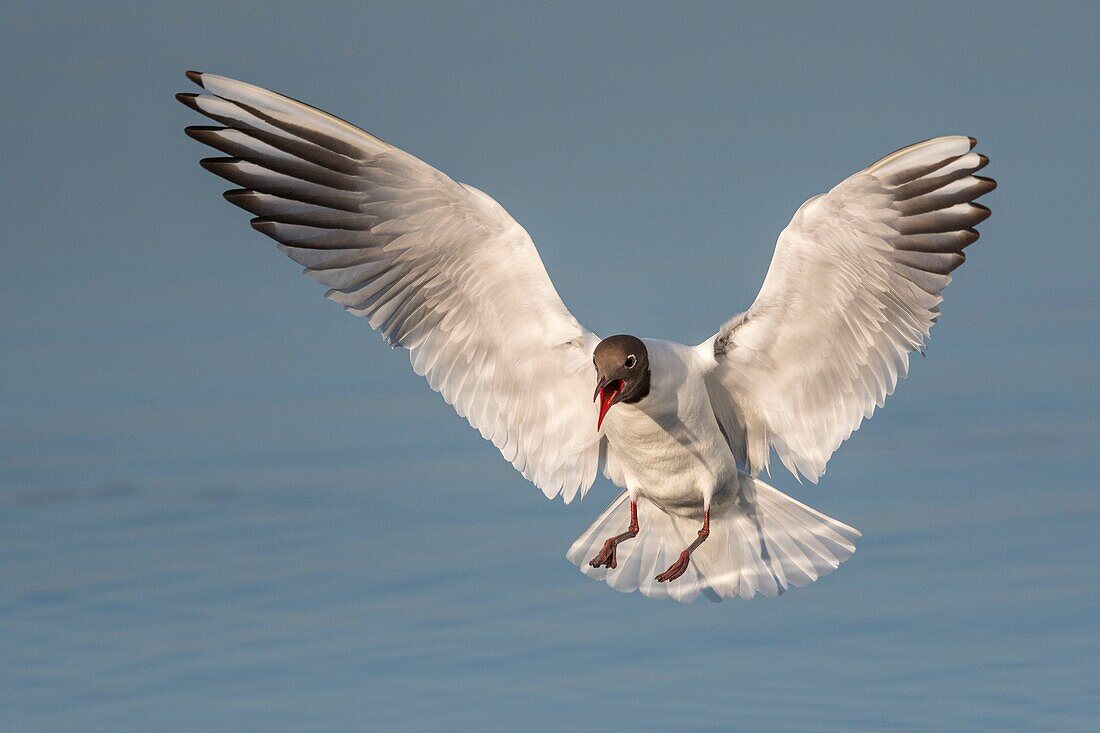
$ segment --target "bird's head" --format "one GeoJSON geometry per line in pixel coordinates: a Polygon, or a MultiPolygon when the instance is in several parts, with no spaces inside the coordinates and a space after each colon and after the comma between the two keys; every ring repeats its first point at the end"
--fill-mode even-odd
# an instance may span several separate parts
{"type": "Polygon", "coordinates": [[[617,335],[602,340],[595,348],[593,358],[598,380],[593,398],[600,405],[597,430],[601,429],[604,418],[611,407],[621,402],[635,403],[647,396],[650,388],[650,369],[648,353],[645,344],[638,338],[628,335],[617,335]]]}

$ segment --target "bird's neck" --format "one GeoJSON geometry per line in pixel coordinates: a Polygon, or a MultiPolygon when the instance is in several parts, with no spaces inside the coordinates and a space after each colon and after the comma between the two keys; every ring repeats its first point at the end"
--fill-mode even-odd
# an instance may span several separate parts
{"type": "Polygon", "coordinates": [[[637,387],[629,397],[621,401],[626,404],[635,404],[646,398],[649,395],[651,387],[651,370],[647,369],[637,387]]]}

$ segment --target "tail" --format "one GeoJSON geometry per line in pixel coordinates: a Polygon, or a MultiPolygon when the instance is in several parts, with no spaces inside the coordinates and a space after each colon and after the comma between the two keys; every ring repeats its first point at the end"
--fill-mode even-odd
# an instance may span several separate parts
{"type": "Polygon", "coordinates": [[[638,498],[639,534],[617,546],[617,569],[591,568],[588,563],[607,539],[624,531],[629,522],[629,495],[622,493],[572,546],[566,556],[588,576],[604,581],[620,593],[640,590],[645,596],[691,602],[701,593],[714,601],[737,596],[750,599],[757,593],[775,597],[791,586],[802,587],[831,572],[854,553],[859,531],[806,506],[757,479],[741,475],[741,489],[723,502],[712,501],[709,538],[692,553],[689,571],[671,583],[659,583],[655,580],[695,538],[702,519],[668,513],[644,498],[638,498]]]}

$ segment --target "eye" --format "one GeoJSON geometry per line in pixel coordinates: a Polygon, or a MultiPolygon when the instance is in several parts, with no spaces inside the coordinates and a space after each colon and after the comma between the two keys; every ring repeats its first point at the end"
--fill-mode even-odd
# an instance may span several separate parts
{"type": "Polygon", "coordinates": [[[635,355],[631,354],[626,358],[625,363],[626,368],[631,369],[635,367],[637,363],[637,359],[635,355]]]}

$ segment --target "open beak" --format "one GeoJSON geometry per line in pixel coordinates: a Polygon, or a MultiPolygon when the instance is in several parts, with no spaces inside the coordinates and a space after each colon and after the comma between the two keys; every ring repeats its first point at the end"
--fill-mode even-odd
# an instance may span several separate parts
{"type": "Polygon", "coordinates": [[[610,380],[606,378],[601,378],[597,384],[593,399],[594,403],[598,398],[600,406],[597,427],[598,432],[602,427],[602,423],[607,412],[614,403],[621,393],[625,385],[624,381],[620,379],[610,380]]]}

